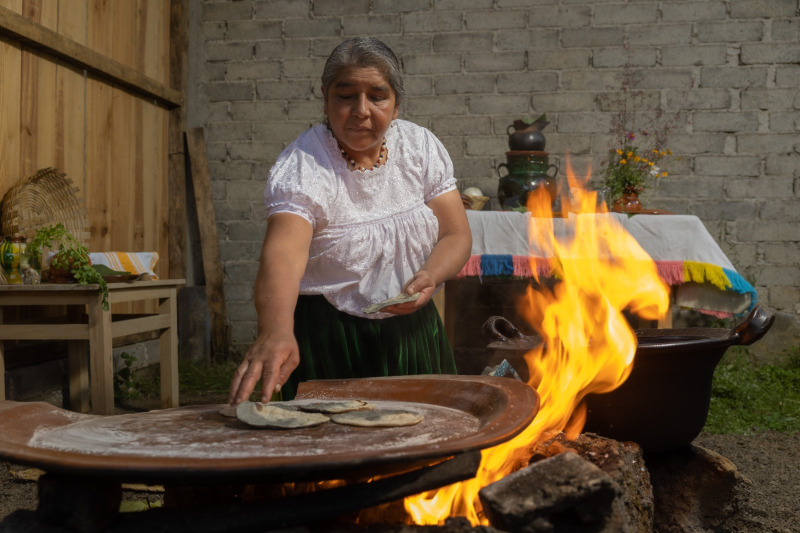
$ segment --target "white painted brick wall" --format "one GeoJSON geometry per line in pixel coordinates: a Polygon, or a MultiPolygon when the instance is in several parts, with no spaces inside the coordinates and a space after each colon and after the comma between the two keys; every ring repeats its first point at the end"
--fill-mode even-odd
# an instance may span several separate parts
{"type": "Polygon", "coordinates": [[[669,112],[682,111],[679,125],[668,142],[676,157],[661,164],[671,174],[646,193],[646,204],[700,217],[743,275],[757,287],[761,300],[778,311],[800,315],[800,15],[797,0],[693,0],[689,1],[527,0],[205,0],[189,3],[192,11],[189,124],[205,127],[235,350],[246,348],[256,335],[251,291],[265,226],[261,197],[265,175],[278,153],[300,132],[322,118],[319,83],[322,66],[330,50],[344,38],[365,33],[383,39],[402,59],[408,98],[401,111],[403,117],[433,129],[450,152],[461,186],[478,186],[491,196],[496,194],[497,166],[505,160],[507,126],[515,119],[546,113],[551,123],[545,131],[550,159],[562,168],[568,152],[576,169],[597,168],[608,147],[609,98],[616,93],[625,62],[634,67],[649,106],[659,105],[669,112]],[[631,44],[630,56],[622,46],[631,44]]]}

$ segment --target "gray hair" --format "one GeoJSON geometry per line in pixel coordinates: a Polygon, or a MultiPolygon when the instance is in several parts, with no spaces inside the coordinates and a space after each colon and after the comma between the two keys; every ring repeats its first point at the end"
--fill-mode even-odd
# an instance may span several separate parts
{"type": "Polygon", "coordinates": [[[322,83],[323,91],[327,94],[328,89],[342,70],[349,67],[373,67],[379,70],[394,91],[397,105],[403,100],[405,94],[399,61],[391,49],[384,42],[372,37],[354,37],[339,44],[331,53],[326,62],[322,75],[322,83]]]}

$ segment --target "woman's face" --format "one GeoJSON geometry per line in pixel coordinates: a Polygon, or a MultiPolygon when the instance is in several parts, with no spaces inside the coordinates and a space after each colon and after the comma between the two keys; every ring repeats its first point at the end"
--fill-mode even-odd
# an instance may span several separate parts
{"type": "Polygon", "coordinates": [[[398,107],[394,91],[378,69],[371,67],[348,67],[332,82],[325,95],[324,112],[328,118],[329,124],[334,136],[349,155],[362,165],[373,165],[379,154],[384,135],[391,123],[398,115],[398,107]]]}

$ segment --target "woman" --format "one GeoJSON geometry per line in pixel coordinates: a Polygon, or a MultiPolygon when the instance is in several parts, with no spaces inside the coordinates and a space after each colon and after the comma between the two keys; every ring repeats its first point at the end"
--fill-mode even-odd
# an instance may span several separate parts
{"type": "Polygon", "coordinates": [[[325,122],[305,131],[280,154],[268,177],[265,198],[268,222],[253,296],[258,315],[258,337],[233,375],[230,402],[235,405],[248,399],[258,381],[262,380],[261,402],[269,401],[274,392],[282,391],[283,399],[293,399],[299,380],[456,372],[453,356],[431,297],[439,286],[463,267],[471,250],[471,236],[462,200],[456,188],[451,160],[441,143],[428,130],[396,117],[404,94],[398,59],[386,45],[374,38],[353,38],[338,45],[327,60],[322,77],[325,122]],[[415,301],[392,305],[374,314],[365,313],[366,306],[401,294],[420,295],[415,301]]]}

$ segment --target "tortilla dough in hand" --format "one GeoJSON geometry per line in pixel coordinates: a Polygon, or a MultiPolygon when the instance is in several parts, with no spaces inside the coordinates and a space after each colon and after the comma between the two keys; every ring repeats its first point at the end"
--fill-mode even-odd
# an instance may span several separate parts
{"type": "Polygon", "coordinates": [[[315,402],[297,405],[298,410],[309,412],[316,412],[326,414],[336,414],[362,410],[370,410],[375,408],[375,405],[362,400],[343,400],[339,401],[331,401],[315,402]]]}
{"type": "Polygon", "coordinates": [[[417,424],[423,420],[423,415],[410,411],[387,409],[371,410],[355,411],[339,414],[332,415],[331,420],[339,424],[363,427],[394,427],[409,426],[417,424]]]}
{"type": "Polygon", "coordinates": [[[394,297],[381,302],[372,304],[362,309],[365,314],[373,314],[388,306],[395,305],[418,300],[421,293],[418,292],[413,295],[408,295],[404,293],[401,293],[394,297]]]}
{"type": "Polygon", "coordinates": [[[287,406],[282,406],[277,404],[245,401],[239,404],[236,409],[237,418],[241,421],[252,426],[259,427],[290,429],[310,427],[322,424],[330,420],[328,416],[318,413],[311,413],[298,411],[287,406]]]}

